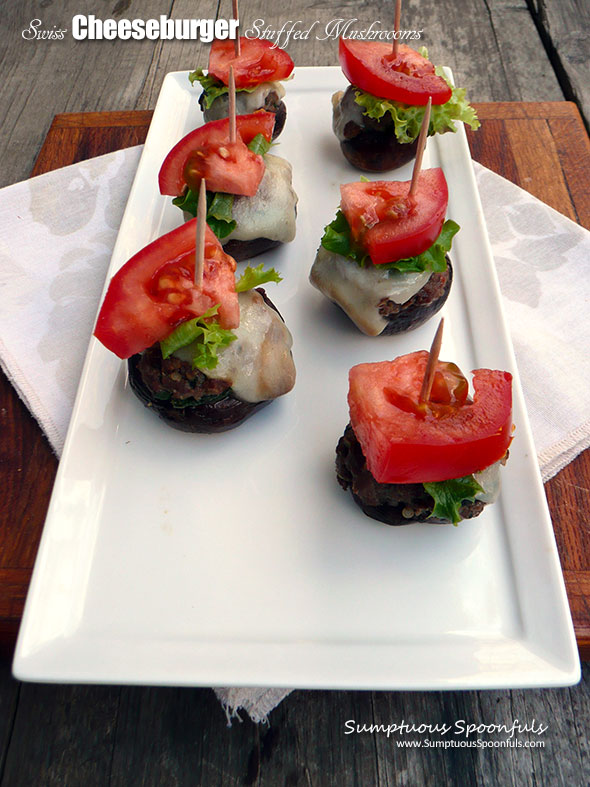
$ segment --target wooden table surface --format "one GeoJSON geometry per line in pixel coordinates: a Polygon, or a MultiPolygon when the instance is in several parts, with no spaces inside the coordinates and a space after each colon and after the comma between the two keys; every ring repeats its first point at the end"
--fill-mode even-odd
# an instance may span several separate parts
{"type": "MultiPolygon", "coordinates": [[[[247,719],[228,730],[224,714],[210,689],[20,684],[10,677],[10,645],[0,661],[0,787],[65,785],[129,787],[135,785],[304,786],[413,785],[572,786],[589,784],[590,669],[585,667],[582,683],[570,689],[463,692],[410,692],[296,691],[270,715],[270,726],[254,725],[247,719]],[[377,733],[343,735],[344,720],[379,724],[406,721],[452,724],[457,718],[479,723],[509,723],[516,718],[548,724],[544,749],[400,749],[397,741],[377,733]]],[[[403,4],[402,25],[408,29],[423,29],[422,39],[436,62],[451,66],[457,83],[466,86],[472,102],[561,102],[479,105],[485,124],[471,139],[473,155],[588,227],[588,142],[565,99],[576,99],[587,120],[590,116],[590,5],[579,0],[424,0],[403,4]],[[534,156],[528,137],[538,142],[534,156]]],[[[48,147],[39,153],[55,113],[93,112],[87,129],[72,129],[81,119],[63,115],[52,131],[68,162],[104,151],[103,110],[143,110],[118,116],[118,126],[106,128],[113,148],[140,142],[166,72],[206,65],[208,45],[198,41],[77,42],[68,34],[63,41],[25,41],[21,34],[32,18],[41,18],[45,28],[70,28],[74,13],[145,19],[165,14],[173,18],[228,16],[229,0],[59,0],[0,2],[0,161],[0,187],[28,177],[36,160],[36,173],[57,165],[48,147]]],[[[0,628],[6,645],[14,635],[56,466],[44,437],[4,379],[0,379],[0,588],[0,628]]],[[[557,537],[579,638],[588,641],[588,512],[590,508],[587,457],[578,459],[546,486],[555,523],[571,522],[572,530],[557,526],[557,537]]],[[[288,6],[263,0],[240,0],[240,14],[245,26],[260,18],[277,30],[288,18],[323,27],[334,19],[359,17],[359,27],[377,19],[389,28],[392,0],[369,0],[363,4],[342,0],[292,0],[288,6]]],[[[298,66],[337,64],[337,42],[313,37],[289,41],[287,48],[298,66]]]]}
{"type": "MultiPolygon", "coordinates": [[[[475,159],[521,186],[575,221],[590,228],[590,187],[584,174],[590,170],[590,144],[575,105],[569,102],[527,103],[477,104],[483,127],[475,133],[469,132],[469,142],[475,159]]],[[[5,440],[3,470],[6,481],[0,488],[0,636],[8,646],[16,633],[53,483],[57,462],[40,430],[3,376],[0,382],[0,402],[5,440]]],[[[580,650],[582,658],[590,658],[590,543],[586,513],[589,509],[590,451],[577,459],[547,484],[546,489],[580,650]]],[[[32,172],[36,175],[93,156],[140,143],[145,139],[151,116],[149,111],[63,114],[55,117],[32,172]]]]}

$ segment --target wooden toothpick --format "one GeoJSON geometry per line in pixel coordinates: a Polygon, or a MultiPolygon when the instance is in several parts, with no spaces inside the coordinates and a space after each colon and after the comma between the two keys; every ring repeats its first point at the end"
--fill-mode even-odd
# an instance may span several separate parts
{"type": "Polygon", "coordinates": [[[202,178],[200,185],[197,210],[196,223],[195,265],[194,281],[195,285],[198,289],[202,288],[204,268],[204,257],[206,214],[207,210],[206,205],[206,183],[205,178],[202,178]]]}
{"type": "Polygon", "coordinates": [[[396,0],[395,12],[394,19],[394,37],[392,51],[394,60],[398,55],[399,41],[395,34],[399,34],[401,19],[401,0],[396,0]]]}
{"type": "Polygon", "coordinates": [[[411,183],[408,196],[412,197],[417,187],[418,177],[420,173],[423,155],[426,144],[427,137],[430,119],[432,98],[429,97],[421,127],[414,166],[413,170],[411,183]]]}
{"type": "Polygon", "coordinates": [[[427,403],[429,400],[441,347],[444,322],[444,318],[441,318],[439,325],[430,349],[424,377],[419,399],[419,403],[427,403]]]}
{"type": "MultiPolygon", "coordinates": [[[[239,57],[241,54],[241,45],[239,31],[239,23],[236,31],[237,35],[234,41],[234,52],[236,57],[239,57]]],[[[232,0],[232,15],[235,20],[239,20],[238,5],[238,0],[232,0]]]]}
{"type": "Polygon", "coordinates": [[[235,79],[233,66],[230,65],[229,72],[229,139],[230,143],[235,143],[237,138],[236,125],[236,102],[235,79]]]}

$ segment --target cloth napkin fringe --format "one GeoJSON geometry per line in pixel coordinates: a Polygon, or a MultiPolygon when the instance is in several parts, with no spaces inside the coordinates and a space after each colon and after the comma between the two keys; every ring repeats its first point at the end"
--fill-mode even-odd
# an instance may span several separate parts
{"type": "Polygon", "coordinates": [[[291,691],[291,689],[241,688],[215,688],[215,693],[221,703],[226,715],[228,728],[232,726],[232,720],[236,719],[241,722],[243,721],[238,711],[245,711],[254,723],[269,724],[268,715],[291,691]]]}

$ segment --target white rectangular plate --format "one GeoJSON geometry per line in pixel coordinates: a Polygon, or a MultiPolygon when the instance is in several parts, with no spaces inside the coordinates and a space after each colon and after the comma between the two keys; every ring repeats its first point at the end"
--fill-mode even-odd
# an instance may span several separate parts
{"type": "MultiPolygon", "coordinates": [[[[282,272],[284,282],[267,288],[292,331],[298,376],[295,390],[232,432],[214,436],[185,434],[166,427],[127,390],[125,365],[92,339],[36,563],[14,661],[15,676],[31,680],[152,684],[431,689],[567,685],[579,680],[579,661],[550,520],[543,492],[463,129],[429,141],[424,166],[443,166],[450,187],[448,215],[462,226],[452,251],[456,279],[444,311],[446,322],[442,356],[468,370],[482,366],[510,370],[514,375],[514,419],[516,430],[499,502],[458,527],[430,525],[390,528],[367,518],[337,484],[334,471],[335,446],[347,422],[347,371],[355,363],[386,359],[430,345],[437,320],[402,337],[365,337],[307,281],[324,225],[333,219],[339,200],[339,184],[360,177],[343,159],[331,130],[331,93],[346,85],[338,68],[298,69],[287,90],[288,120],[275,152],[291,161],[299,200],[296,241],[263,257],[282,272]]],[[[157,192],[157,174],[163,158],[176,141],[203,121],[185,72],[166,76],[114,252],[110,276],[138,249],[180,223],[181,213],[157,192]]],[[[397,179],[409,179],[410,166],[391,174],[397,179]]]]}

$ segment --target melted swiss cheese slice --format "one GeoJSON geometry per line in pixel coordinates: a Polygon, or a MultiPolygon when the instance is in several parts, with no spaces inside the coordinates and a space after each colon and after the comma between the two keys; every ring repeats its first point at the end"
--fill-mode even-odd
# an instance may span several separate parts
{"type": "Polygon", "coordinates": [[[228,380],[236,397],[247,402],[257,402],[275,398],[289,392],[295,384],[295,367],[291,353],[292,337],[287,327],[276,311],[266,304],[262,296],[255,290],[239,293],[240,317],[240,326],[233,331],[238,338],[228,346],[220,351],[218,365],[212,370],[201,370],[210,378],[228,380]]]}
{"type": "Polygon", "coordinates": [[[376,266],[362,268],[353,261],[320,246],[311,270],[310,282],[327,297],[340,306],[361,331],[370,336],[380,335],[387,324],[387,320],[379,312],[379,304],[384,298],[399,304],[404,303],[414,296],[427,282],[431,275],[431,271],[421,272],[403,273],[393,270],[384,270],[376,266]]]}
{"type": "Polygon", "coordinates": [[[223,245],[232,239],[245,241],[261,238],[283,242],[289,242],[294,239],[296,230],[296,214],[297,196],[292,187],[292,169],[290,163],[284,159],[267,153],[264,157],[265,171],[257,192],[253,197],[236,196],[233,202],[232,217],[237,223],[236,229],[221,241],[223,245]]]}

